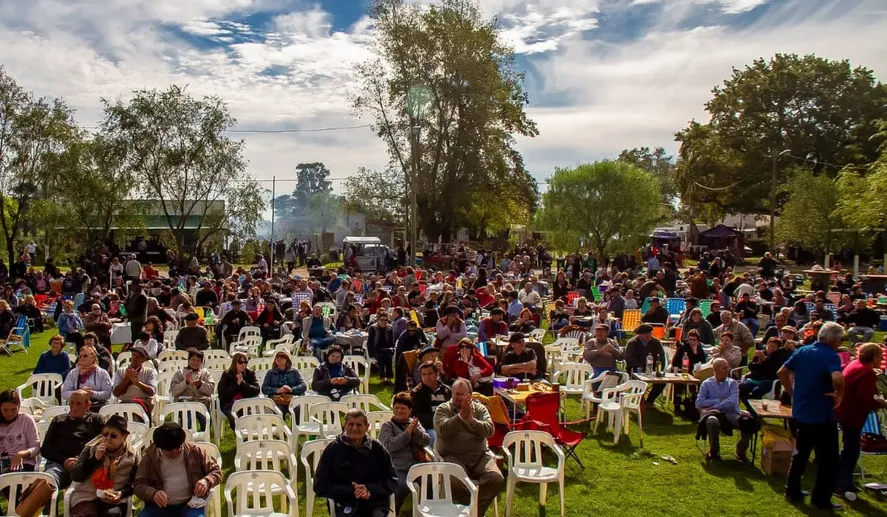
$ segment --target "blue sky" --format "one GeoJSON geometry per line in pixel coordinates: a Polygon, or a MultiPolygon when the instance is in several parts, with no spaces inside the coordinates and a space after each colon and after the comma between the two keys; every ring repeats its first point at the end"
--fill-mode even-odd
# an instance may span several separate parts
{"type": "MultiPolygon", "coordinates": [[[[714,86],[751,60],[779,52],[812,53],[871,67],[882,80],[887,72],[887,53],[883,52],[883,34],[887,33],[887,2],[880,0],[479,0],[485,16],[499,18],[503,39],[513,46],[526,73],[530,104],[527,112],[538,124],[541,136],[517,142],[529,169],[541,181],[557,168],[617,155],[622,148],[662,145],[674,152],[673,134],[693,118],[704,119],[703,105],[714,86]]],[[[0,63],[25,87],[45,96],[63,96],[75,109],[82,125],[94,125],[101,117],[101,98],[124,98],[134,89],[186,84],[194,95],[213,94],[226,100],[241,129],[306,128],[361,125],[372,121],[353,116],[347,99],[355,90],[353,65],[369,58],[373,31],[366,17],[367,0],[0,0],[0,63]]],[[[325,161],[337,179],[355,174],[359,166],[383,168],[388,160],[384,144],[368,128],[324,133],[244,134],[250,173],[259,178],[293,178],[296,162],[325,161]]]]}

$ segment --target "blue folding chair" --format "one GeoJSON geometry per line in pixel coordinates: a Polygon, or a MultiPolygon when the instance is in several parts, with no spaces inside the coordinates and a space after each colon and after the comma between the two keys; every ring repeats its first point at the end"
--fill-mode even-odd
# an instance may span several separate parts
{"type": "Polygon", "coordinates": [[[15,327],[11,331],[5,342],[0,343],[0,351],[5,352],[11,356],[13,351],[12,346],[18,346],[23,351],[27,353],[30,346],[30,328],[28,324],[27,316],[21,315],[18,319],[15,327]]]}
{"type": "MultiPolygon", "coordinates": [[[[871,434],[885,436],[885,429],[882,428],[880,419],[877,411],[873,411],[868,416],[862,430],[863,434],[871,434]]],[[[862,449],[858,463],[860,471],[860,479],[863,485],[865,482],[865,477],[866,475],[863,460],[865,456],[882,456],[887,455],[887,451],[875,452],[867,452],[862,449]]]]}

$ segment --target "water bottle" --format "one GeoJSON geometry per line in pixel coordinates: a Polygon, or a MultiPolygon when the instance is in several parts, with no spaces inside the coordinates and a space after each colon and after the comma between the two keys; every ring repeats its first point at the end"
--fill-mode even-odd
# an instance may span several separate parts
{"type": "Polygon", "coordinates": [[[646,360],[646,372],[648,375],[652,375],[653,371],[654,360],[652,354],[648,354],[646,360]]]}
{"type": "Polygon", "coordinates": [[[689,373],[689,368],[690,362],[688,354],[685,352],[682,359],[682,372],[684,377],[687,377],[689,373]]]}

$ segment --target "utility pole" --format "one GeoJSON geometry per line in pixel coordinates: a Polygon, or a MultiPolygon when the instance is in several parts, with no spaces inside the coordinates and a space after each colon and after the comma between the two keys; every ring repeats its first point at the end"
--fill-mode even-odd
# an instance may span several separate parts
{"type": "Polygon", "coordinates": [[[276,181],[276,175],[272,177],[272,190],[271,211],[270,242],[270,251],[271,249],[269,264],[269,271],[273,273],[274,259],[275,251],[274,234],[275,212],[276,181]]]}
{"type": "Polygon", "coordinates": [[[419,163],[420,155],[419,150],[421,130],[421,126],[414,120],[411,129],[412,172],[410,180],[410,250],[409,265],[416,267],[416,252],[418,227],[417,214],[417,179],[419,171],[419,163]]]}
{"type": "Polygon", "coordinates": [[[770,204],[769,241],[769,250],[772,254],[776,250],[775,243],[775,225],[776,203],[777,158],[777,155],[775,149],[771,149],[772,174],[771,179],[770,204]]]}

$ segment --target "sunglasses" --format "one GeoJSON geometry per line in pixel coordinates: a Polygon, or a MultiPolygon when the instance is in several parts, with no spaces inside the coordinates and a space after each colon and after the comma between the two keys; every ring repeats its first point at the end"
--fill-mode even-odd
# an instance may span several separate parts
{"type": "Polygon", "coordinates": [[[104,432],[100,435],[104,438],[109,439],[116,439],[120,437],[120,435],[116,433],[106,432],[104,432]]]}
{"type": "Polygon", "coordinates": [[[248,364],[248,361],[243,360],[239,360],[238,362],[237,360],[237,364],[241,364],[244,365],[248,364]]]}

